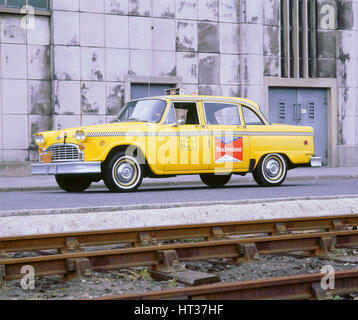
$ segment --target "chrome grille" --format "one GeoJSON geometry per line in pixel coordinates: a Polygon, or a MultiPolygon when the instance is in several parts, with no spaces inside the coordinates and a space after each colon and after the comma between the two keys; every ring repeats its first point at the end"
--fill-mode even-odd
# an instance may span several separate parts
{"type": "Polygon", "coordinates": [[[69,144],[56,144],[49,147],[46,152],[51,154],[51,161],[54,162],[58,162],[77,161],[83,161],[84,159],[83,154],[79,149],[77,145],[69,144]]]}

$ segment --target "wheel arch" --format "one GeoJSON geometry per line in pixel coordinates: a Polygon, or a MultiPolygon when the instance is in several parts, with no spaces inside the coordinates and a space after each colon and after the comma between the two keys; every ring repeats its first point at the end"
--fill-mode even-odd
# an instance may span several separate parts
{"type": "Polygon", "coordinates": [[[144,170],[144,176],[146,177],[150,176],[153,172],[150,166],[146,156],[145,154],[139,146],[135,144],[122,144],[124,145],[119,145],[115,146],[111,149],[107,155],[105,160],[101,164],[101,171],[103,172],[105,167],[112,156],[119,152],[127,151],[129,148],[133,148],[133,153],[137,158],[139,155],[139,161],[142,166],[143,164],[144,170]]]}

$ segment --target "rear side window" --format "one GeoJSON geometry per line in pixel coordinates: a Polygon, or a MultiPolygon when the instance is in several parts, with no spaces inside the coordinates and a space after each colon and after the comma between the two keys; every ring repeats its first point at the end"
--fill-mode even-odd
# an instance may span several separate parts
{"type": "Polygon", "coordinates": [[[261,119],[257,114],[257,113],[250,109],[250,108],[243,106],[242,105],[242,109],[245,125],[264,125],[264,123],[261,119]]]}
{"type": "Polygon", "coordinates": [[[206,119],[207,125],[241,125],[239,113],[238,105],[233,104],[215,103],[204,103],[204,108],[206,119]]]}

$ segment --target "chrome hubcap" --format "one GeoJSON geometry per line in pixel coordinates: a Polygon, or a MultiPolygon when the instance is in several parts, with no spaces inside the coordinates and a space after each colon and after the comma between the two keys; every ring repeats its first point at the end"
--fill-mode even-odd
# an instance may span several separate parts
{"type": "Polygon", "coordinates": [[[131,164],[124,162],[119,165],[117,169],[116,175],[119,182],[125,184],[129,183],[135,176],[135,169],[131,164]]]}
{"type": "Polygon", "coordinates": [[[275,159],[271,159],[267,161],[265,168],[266,175],[270,178],[275,178],[280,174],[281,170],[281,165],[279,161],[275,159]]]}

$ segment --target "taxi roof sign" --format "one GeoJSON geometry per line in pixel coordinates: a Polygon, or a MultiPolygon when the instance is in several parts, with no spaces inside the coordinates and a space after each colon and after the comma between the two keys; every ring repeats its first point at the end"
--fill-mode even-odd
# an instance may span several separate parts
{"type": "Polygon", "coordinates": [[[184,93],[184,89],[180,88],[171,88],[166,90],[167,95],[183,95],[184,93]]]}

